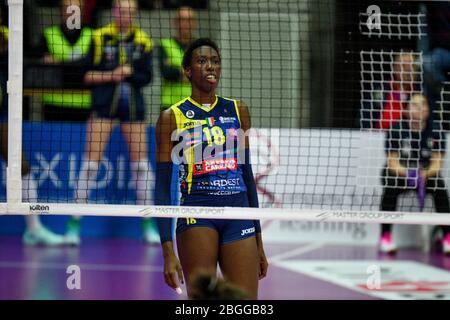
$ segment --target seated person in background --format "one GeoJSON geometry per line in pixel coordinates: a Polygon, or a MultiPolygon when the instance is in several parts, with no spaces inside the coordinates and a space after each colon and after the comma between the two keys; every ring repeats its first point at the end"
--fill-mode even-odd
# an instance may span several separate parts
{"type": "MultiPolygon", "coordinates": [[[[80,72],[84,73],[84,67],[85,61],[90,49],[92,38],[92,29],[83,25],[83,17],[81,17],[80,26],[77,26],[71,6],[79,7],[81,13],[84,0],[61,0],[61,24],[45,28],[41,42],[41,48],[39,49],[43,54],[43,60],[45,64],[63,64],[67,66],[72,66],[75,68],[63,71],[71,73],[70,76],[82,83],[82,74],[77,77],[76,73],[80,72]]],[[[85,122],[89,118],[91,110],[91,93],[83,93],[78,90],[68,91],[63,93],[57,92],[42,94],[43,112],[44,120],[51,121],[81,121],[85,122]]],[[[65,83],[64,86],[69,88],[75,84],[65,83]]],[[[79,84],[75,86],[78,88],[79,84]]]]}
{"type": "Polygon", "coordinates": [[[378,82],[370,83],[370,88],[363,90],[363,107],[361,117],[361,127],[367,129],[388,129],[394,124],[398,122],[402,115],[402,111],[407,103],[411,94],[418,89],[414,83],[418,80],[416,62],[412,53],[403,53],[395,56],[392,65],[392,80],[388,83],[387,81],[383,82],[382,87],[378,82]]]}
{"type": "Polygon", "coordinates": [[[414,56],[409,53],[404,53],[396,56],[393,65],[393,80],[391,83],[391,91],[388,95],[382,111],[380,120],[378,124],[378,128],[383,129],[389,129],[401,119],[402,115],[402,111],[405,107],[412,93],[415,89],[415,81],[417,81],[417,76],[414,56]]]}
{"type": "MultiPolygon", "coordinates": [[[[433,122],[429,120],[430,112],[427,99],[423,95],[415,94],[411,98],[407,108],[403,112],[403,119],[389,130],[386,138],[385,149],[387,156],[386,166],[382,173],[382,180],[383,192],[381,206],[381,211],[396,211],[397,201],[400,194],[410,190],[417,190],[420,208],[423,209],[426,193],[430,193],[433,197],[437,212],[450,214],[450,206],[445,183],[440,173],[445,152],[445,134],[433,126],[433,122]]],[[[397,248],[392,238],[392,225],[383,224],[380,241],[380,252],[391,253],[396,252],[397,248]]],[[[450,226],[443,226],[444,237],[443,242],[443,250],[444,254],[450,254],[450,226]]]]}

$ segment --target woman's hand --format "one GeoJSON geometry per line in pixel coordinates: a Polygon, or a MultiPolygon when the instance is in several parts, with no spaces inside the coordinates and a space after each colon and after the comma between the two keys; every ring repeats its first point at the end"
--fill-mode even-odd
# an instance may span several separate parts
{"type": "Polygon", "coordinates": [[[43,58],[43,63],[46,64],[55,64],[57,63],[53,57],[53,56],[49,54],[45,54],[43,58]]]}
{"type": "Polygon", "coordinates": [[[259,273],[259,280],[264,279],[262,278],[266,277],[268,268],[268,262],[263,248],[260,248],[258,249],[259,253],[259,264],[260,268],[259,273]]]}
{"type": "Polygon", "coordinates": [[[428,171],[423,169],[420,170],[420,175],[422,180],[425,185],[427,184],[427,181],[429,177],[428,175],[428,171]]]}
{"type": "Polygon", "coordinates": [[[180,287],[180,283],[184,284],[183,274],[181,265],[178,259],[175,254],[170,254],[164,257],[164,275],[165,281],[167,285],[175,290],[180,287]],[[177,278],[177,274],[178,276],[178,281],[177,278]]]}
{"type": "Polygon", "coordinates": [[[257,246],[258,250],[259,268],[259,275],[258,273],[259,280],[263,279],[267,274],[268,267],[268,263],[264,250],[263,246],[262,241],[261,233],[257,233],[256,236],[257,246]]]}
{"type": "Polygon", "coordinates": [[[130,65],[126,64],[124,65],[118,66],[117,68],[113,70],[112,74],[112,78],[113,82],[121,82],[128,77],[132,75],[132,69],[130,65]]]}

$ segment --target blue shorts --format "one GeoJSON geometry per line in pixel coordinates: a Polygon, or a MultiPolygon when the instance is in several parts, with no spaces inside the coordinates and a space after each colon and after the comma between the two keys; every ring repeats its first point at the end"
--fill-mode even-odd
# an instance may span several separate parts
{"type": "MultiPolygon", "coordinates": [[[[219,241],[220,245],[231,243],[235,241],[243,240],[252,237],[256,236],[254,222],[253,220],[209,219],[187,218],[178,218],[176,232],[178,234],[195,227],[207,227],[216,230],[219,235],[219,241]]],[[[194,206],[217,207],[249,207],[247,193],[243,192],[235,195],[225,196],[190,196],[182,201],[182,206],[194,206]]]]}
{"type": "Polygon", "coordinates": [[[1,108],[0,111],[0,123],[3,123],[8,122],[8,112],[7,108],[5,109],[6,108],[1,108]]]}
{"type": "Polygon", "coordinates": [[[123,103],[122,104],[120,100],[117,107],[113,108],[109,105],[103,106],[93,106],[94,116],[98,118],[111,119],[117,119],[121,122],[141,122],[145,120],[145,111],[143,107],[139,108],[136,104],[131,105],[127,103],[123,103]]]}

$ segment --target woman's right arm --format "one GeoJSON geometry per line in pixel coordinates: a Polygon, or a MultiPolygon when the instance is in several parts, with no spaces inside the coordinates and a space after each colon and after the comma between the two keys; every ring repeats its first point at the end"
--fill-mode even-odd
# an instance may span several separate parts
{"type": "Polygon", "coordinates": [[[102,46],[102,44],[98,37],[98,35],[94,34],[89,51],[83,62],[85,68],[84,83],[87,85],[97,85],[107,83],[115,83],[123,81],[126,78],[132,75],[132,69],[129,64],[119,65],[115,69],[111,70],[96,70],[96,67],[99,61],[95,62],[95,58],[94,58],[97,53],[98,48],[102,46]]]}
{"type": "MultiPolygon", "coordinates": [[[[171,139],[172,133],[176,128],[176,124],[173,112],[169,109],[162,112],[156,124],[156,139],[157,145],[156,156],[157,160],[156,177],[156,183],[155,187],[156,191],[155,200],[155,205],[171,205],[171,186],[172,168],[173,164],[171,155],[172,151],[172,143],[171,139]]],[[[177,273],[181,284],[183,281],[182,268],[174,252],[172,236],[172,228],[173,218],[157,218],[157,222],[159,230],[164,260],[164,274],[166,283],[174,289],[180,288],[177,279],[177,273]]]]}
{"type": "Polygon", "coordinates": [[[128,77],[132,75],[132,68],[128,65],[117,66],[114,70],[108,71],[102,71],[94,70],[88,71],[85,75],[84,80],[87,85],[93,85],[107,83],[114,83],[121,82],[128,77]]]}
{"type": "Polygon", "coordinates": [[[396,176],[403,176],[401,177],[407,176],[407,168],[401,165],[400,160],[399,162],[400,156],[401,155],[397,152],[389,152],[388,155],[387,166],[391,173],[396,176]]]}

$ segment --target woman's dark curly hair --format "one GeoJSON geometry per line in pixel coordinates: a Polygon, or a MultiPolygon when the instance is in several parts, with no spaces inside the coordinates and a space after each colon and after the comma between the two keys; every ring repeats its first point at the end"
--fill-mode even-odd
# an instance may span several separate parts
{"type": "Polygon", "coordinates": [[[212,48],[218,53],[220,59],[220,54],[218,46],[214,41],[208,38],[200,38],[195,40],[189,45],[184,54],[182,64],[183,68],[186,69],[189,67],[192,59],[193,51],[198,48],[204,46],[208,46],[212,48]]]}

